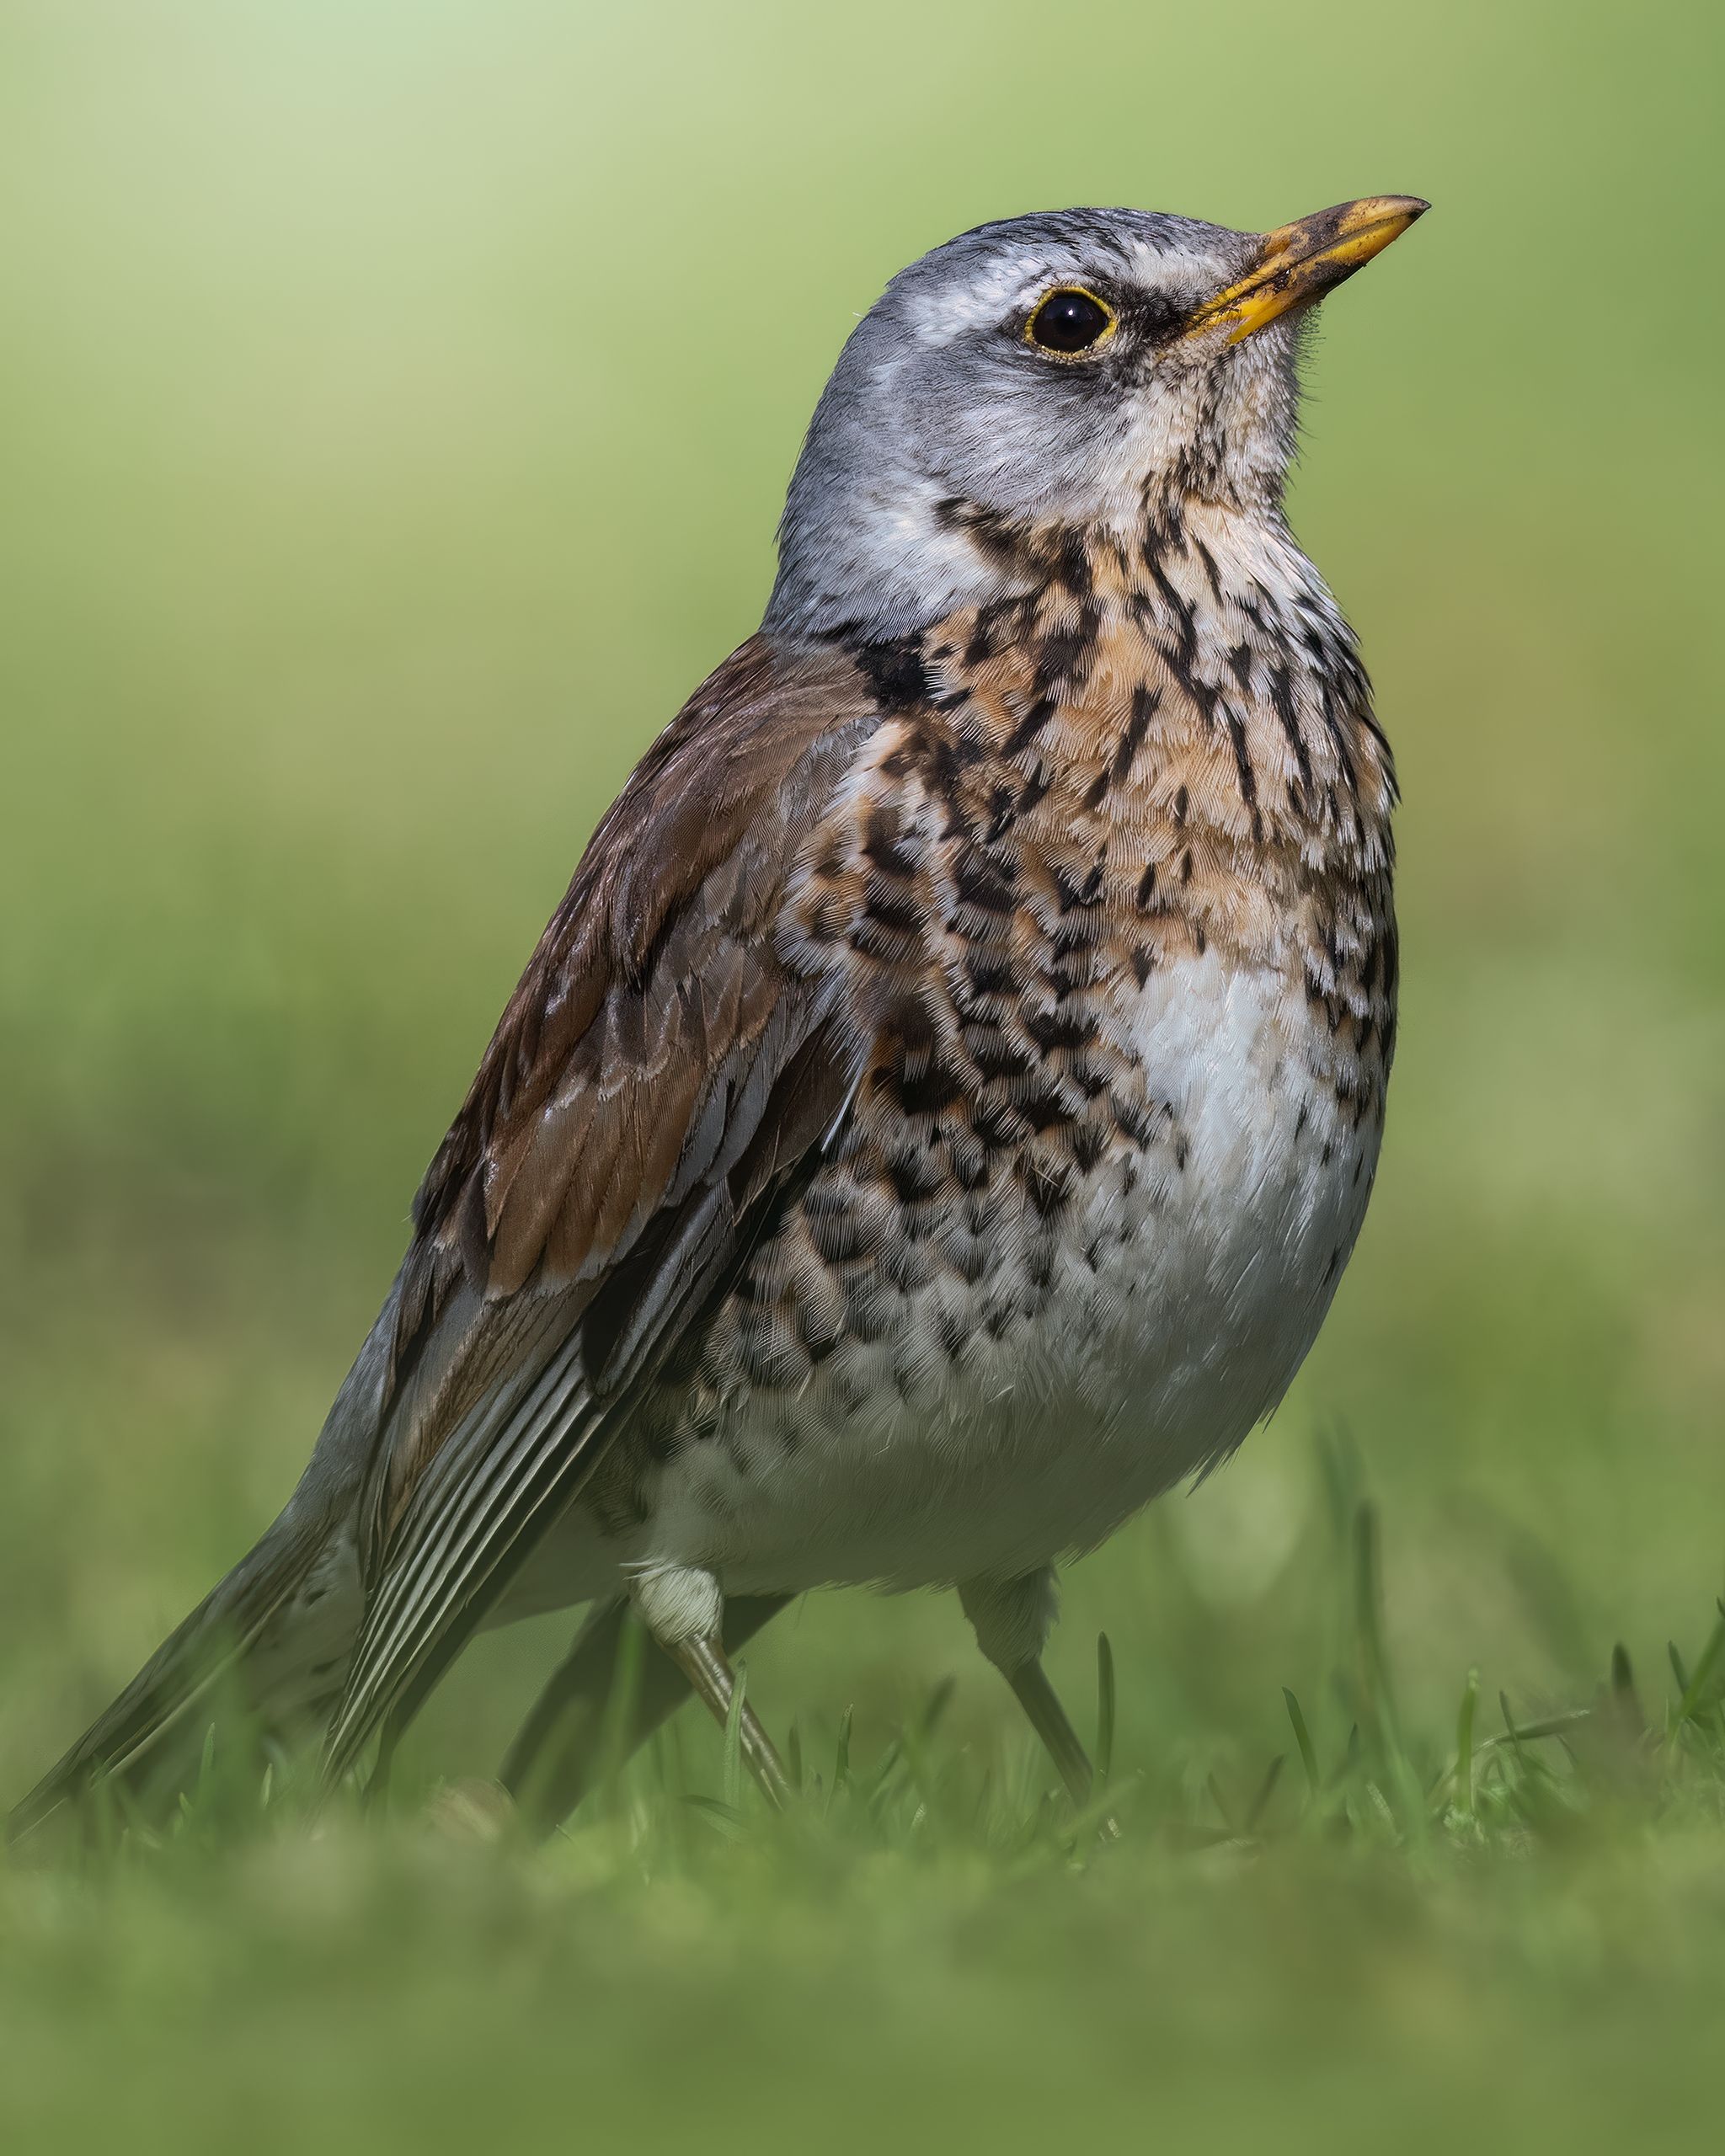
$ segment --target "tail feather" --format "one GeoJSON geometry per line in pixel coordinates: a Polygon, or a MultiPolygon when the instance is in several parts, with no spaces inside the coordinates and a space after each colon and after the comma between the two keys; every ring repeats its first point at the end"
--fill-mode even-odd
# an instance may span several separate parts
{"type": "Polygon", "coordinates": [[[355,1530],[359,1497],[382,1418],[399,1289],[398,1280],[334,1402],[310,1463],[286,1508],[255,1546],[165,1641],[123,1692],[10,1813],[5,1838],[14,1842],[107,1785],[147,1818],[158,1817],[196,1783],[211,1721],[234,1696],[263,1732],[288,1737],[340,1696],[358,1626],[360,1602],[355,1530]]]}
{"type": "Polygon", "coordinates": [[[150,1816],[172,1806],[196,1777],[211,1716],[200,1711],[231,1682],[245,1704],[266,1721],[272,1716],[274,1684],[262,1683],[259,1649],[318,1567],[323,1540],[297,1534],[284,1518],[172,1633],[118,1697],[10,1813],[6,1838],[15,1842],[67,1807],[76,1807],[99,1785],[125,1791],[131,1802],[150,1816]]]}

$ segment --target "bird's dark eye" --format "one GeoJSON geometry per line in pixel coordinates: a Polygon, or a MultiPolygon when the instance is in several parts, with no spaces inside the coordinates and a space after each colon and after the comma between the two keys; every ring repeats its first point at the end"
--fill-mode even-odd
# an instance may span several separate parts
{"type": "Polygon", "coordinates": [[[1056,287],[1044,296],[1031,315],[1025,331],[1026,341],[1043,350],[1068,357],[1095,348],[1113,334],[1118,319],[1114,311],[1094,294],[1079,286],[1056,287]]]}

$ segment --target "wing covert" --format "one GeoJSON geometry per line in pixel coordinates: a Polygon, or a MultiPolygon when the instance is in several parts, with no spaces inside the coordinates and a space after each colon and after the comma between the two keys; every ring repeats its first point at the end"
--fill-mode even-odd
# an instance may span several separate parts
{"type": "Polygon", "coordinates": [[[729,1276],[762,1206],[841,1115],[867,1047],[842,1003],[839,977],[788,958],[774,935],[782,898],[803,846],[879,715],[852,661],[840,652],[793,652],[756,638],[726,663],[654,744],[599,828],[516,989],[419,1192],[402,1283],[389,1391],[364,1508],[361,1557],[369,1598],[346,1693],[325,1761],[332,1776],[351,1764],[384,1714],[416,1702],[527,1550],[586,1476],[642,1373],[729,1276]]]}

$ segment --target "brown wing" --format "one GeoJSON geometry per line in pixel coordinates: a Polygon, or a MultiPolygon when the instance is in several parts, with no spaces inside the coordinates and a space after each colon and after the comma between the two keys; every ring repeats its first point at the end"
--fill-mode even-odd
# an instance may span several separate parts
{"type": "Polygon", "coordinates": [[[761,1209],[842,1113],[864,1052],[830,978],[797,967],[777,948],[774,927],[798,853],[879,715],[853,662],[841,654],[789,653],[757,638],[728,660],[654,744],[599,829],[516,990],[415,1203],[415,1235],[402,1273],[388,1395],[368,1488],[360,1550],[368,1601],[346,1694],[328,1740],[328,1771],[342,1772],[390,1707],[419,1693],[587,1474],[635,1380],[729,1275],[761,1209]]]}

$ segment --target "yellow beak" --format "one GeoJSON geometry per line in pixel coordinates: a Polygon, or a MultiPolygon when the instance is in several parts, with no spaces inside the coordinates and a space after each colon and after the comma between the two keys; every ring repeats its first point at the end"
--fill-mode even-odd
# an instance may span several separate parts
{"type": "Polygon", "coordinates": [[[1397,238],[1430,206],[1418,197],[1368,197],[1332,207],[1265,234],[1260,259],[1252,271],[1202,307],[1189,322],[1185,335],[1198,335],[1227,323],[1230,344],[1238,343],[1295,307],[1319,299],[1397,238]]]}

